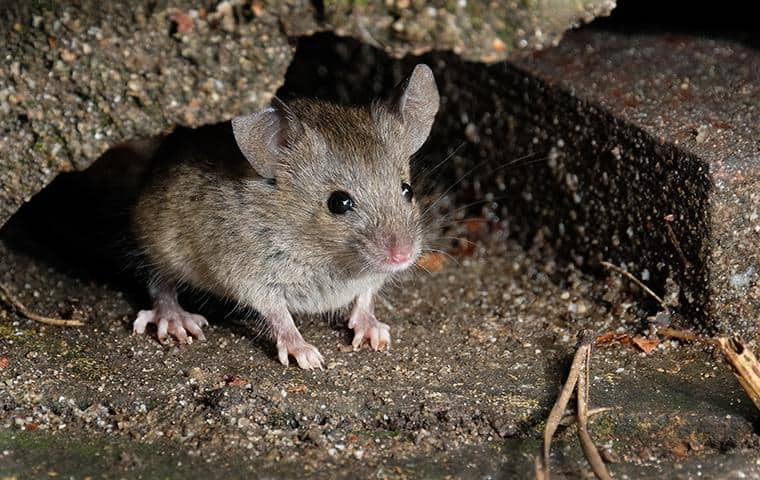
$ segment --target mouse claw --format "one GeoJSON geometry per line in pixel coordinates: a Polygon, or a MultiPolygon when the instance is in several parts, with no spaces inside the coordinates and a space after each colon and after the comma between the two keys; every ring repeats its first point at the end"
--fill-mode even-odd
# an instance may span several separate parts
{"type": "Polygon", "coordinates": [[[143,310],[139,312],[136,319],[133,324],[133,334],[141,334],[145,333],[147,325],[152,323],[157,325],[157,337],[160,343],[166,344],[171,336],[175,338],[181,344],[191,344],[195,338],[204,342],[205,336],[200,328],[209,324],[203,316],[187,312],[177,306],[169,309],[158,308],[151,310],[143,310]]]}
{"type": "Polygon", "coordinates": [[[350,323],[354,331],[354,337],[352,343],[353,350],[358,351],[365,342],[368,341],[372,349],[376,351],[390,346],[391,342],[390,331],[389,325],[379,321],[372,314],[365,312],[355,312],[352,316],[350,323]]]}
{"type": "Polygon", "coordinates": [[[278,342],[278,357],[280,362],[285,366],[289,366],[289,356],[293,356],[300,368],[309,370],[314,369],[318,369],[323,370],[324,359],[317,348],[301,339],[292,343],[278,342]]]}

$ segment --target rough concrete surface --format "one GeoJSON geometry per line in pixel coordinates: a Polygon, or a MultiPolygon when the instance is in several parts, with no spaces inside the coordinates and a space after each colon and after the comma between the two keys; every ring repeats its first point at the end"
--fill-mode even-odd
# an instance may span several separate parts
{"type": "Polygon", "coordinates": [[[417,55],[433,50],[450,50],[468,60],[484,62],[494,62],[557,44],[566,30],[610,13],[616,5],[615,0],[595,0],[563,1],[543,0],[522,2],[510,0],[452,0],[427,2],[418,0],[330,0],[316,2],[300,0],[301,6],[315,4],[315,16],[284,15],[284,27],[291,36],[300,36],[318,31],[331,31],[340,36],[350,36],[382,50],[391,56],[400,57],[409,54],[417,55]]]}
{"type": "MultiPolygon", "coordinates": [[[[737,42],[684,35],[654,34],[630,35],[602,32],[580,32],[570,35],[560,47],[517,62],[518,66],[547,84],[570,92],[590,110],[597,104],[620,121],[642,130],[642,139],[665,152],[673,161],[649,156],[637,160],[635,150],[613,146],[604,160],[635,166],[637,179],[616,194],[639,197],[640,207],[629,208],[614,218],[619,224],[616,234],[621,243],[638,243],[639,257],[620,255],[625,250],[614,248],[615,237],[590,234],[601,245],[613,244],[609,252],[635,271],[667,272],[683,281],[687,302],[693,302],[714,327],[723,332],[745,335],[749,339],[757,339],[760,314],[760,133],[760,53],[737,42]],[[658,249],[668,252],[662,269],[645,252],[658,249]],[[652,209],[658,198],[665,200],[663,207],[652,209]],[[649,176],[655,181],[647,185],[639,179],[649,176]],[[635,210],[648,212],[646,218],[635,210]]],[[[596,190],[592,177],[578,188],[581,199],[596,190]]],[[[610,215],[596,203],[592,210],[603,217],[610,215]]]]}
{"type": "Polygon", "coordinates": [[[0,225],[21,205],[50,182],[59,172],[84,169],[110,147],[131,139],[157,135],[177,124],[193,126],[217,122],[264,106],[278,86],[292,57],[291,38],[321,30],[333,30],[363,39],[398,55],[410,51],[422,52],[432,49],[451,49],[469,58],[492,61],[555,43],[564,31],[582,21],[610,13],[615,0],[586,0],[574,2],[515,2],[511,1],[427,2],[344,1],[330,2],[295,0],[285,2],[228,0],[224,1],[177,0],[104,2],[88,0],[82,2],[10,1],[0,3],[0,58],[0,113],[2,120],[0,151],[0,225]]]}
{"type": "MultiPolygon", "coordinates": [[[[737,213],[753,200],[752,166],[752,122],[756,115],[756,82],[743,89],[717,92],[714,85],[753,77],[752,53],[731,42],[699,40],[691,37],[634,36],[629,49],[614,33],[572,34],[562,57],[552,52],[516,65],[482,65],[445,52],[395,60],[382,49],[324,34],[301,40],[280,95],[303,94],[352,102],[365,101],[383,92],[421,60],[435,68],[443,105],[431,141],[414,164],[420,181],[429,183],[443,215],[441,248],[447,251],[442,270],[419,271],[385,293],[377,315],[392,325],[393,345],[387,352],[349,351],[350,333],[340,315],[297,318],[305,337],[325,353],[327,370],[309,373],[277,364],[272,346],[250,320],[230,314],[225,304],[199,306],[212,322],[207,341],[182,348],[131,335],[131,320],[147,303],[142,287],[118,276],[119,264],[90,248],[105,228],[89,211],[105,198],[74,173],[62,175],[0,231],[0,282],[31,309],[42,314],[85,319],[85,328],[43,327],[0,305],[0,477],[228,478],[530,478],[545,419],[567,371],[579,329],[647,336],[647,319],[657,308],[618,276],[591,277],[602,258],[622,264],[661,292],[668,276],[677,280],[685,307],[672,321],[686,326],[703,325],[711,306],[715,250],[709,240],[733,224],[740,241],[726,244],[723,258],[756,258],[745,242],[748,232],[719,200],[737,192],[737,213]],[[712,111],[735,119],[736,128],[698,128],[692,137],[678,137],[678,117],[709,118],[712,111]],[[696,59],[708,66],[704,75],[689,76],[686,90],[706,92],[703,100],[672,101],[696,59]],[[639,102],[607,103],[617,81],[639,102]],[[674,117],[650,124],[663,97],[674,117]],[[623,75],[625,65],[637,59],[642,81],[623,75]],[[732,172],[721,186],[713,172],[732,172]],[[660,94],[656,80],[675,87],[660,94]],[[599,84],[583,76],[598,69],[599,84]]],[[[615,478],[760,478],[760,440],[756,432],[758,413],[727,367],[711,349],[664,340],[648,355],[630,345],[604,345],[592,356],[591,407],[612,407],[591,420],[590,430],[615,478]]],[[[183,48],[182,34],[224,41],[241,28],[260,28],[269,13],[241,16],[235,3],[235,26],[208,17],[168,20],[172,51],[183,48]]],[[[572,426],[559,429],[552,456],[554,478],[591,478],[572,426]]],[[[44,156],[49,167],[31,176],[1,178],[21,197],[33,194],[59,170],[84,169],[100,151],[67,160],[44,156]]],[[[131,149],[117,149],[83,175],[104,169],[124,184],[134,166],[131,149]]],[[[171,114],[126,106],[118,125],[130,125],[130,115],[154,115],[146,134],[183,120],[183,103],[171,114]]],[[[194,112],[199,124],[264,100],[220,96],[220,106],[194,112]]],[[[750,275],[734,277],[745,295],[737,305],[752,305],[756,280],[750,275]]],[[[175,89],[146,74],[152,98],[171,97],[175,89]]],[[[167,12],[160,1],[146,19],[159,25],[167,12]]],[[[204,60],[173,79],[194,82],[204,60]]],[[[85,154],[92,137],[69,131],[85,154]]],[[[41,125],[13,110],[8,121],[41,125]]],[[[284,35],[281,53],[283,69],[292,53],[284,35]]],[[[112,126],[120,140],[138,134],[112,126]]],[[[335,5],[323,2],[326,23],[335,5]]],[[[268,92],[281,81],[272,75],[268,92]]],[[[51,101],[42,111],[63,107],[51,101]]],[[[363,4],[347,2],[357,13],[363,4]]]]}
{"type": "MultiPolygon", "coordinates": [[[[0,309],[0,474],[23,478],[49,476],[64,478],[250,477],[283,478],[529,478],[545,418],[557,394],[581,327],[601,332],[636,330],[641,312],[619,278],[601,282],[505,241],[499,228],[474,235],[471,228],[451,231],[478,243],[475,251],[456,252],[440,272],[421,272],[387,292],[377,314],[394,328],[391,350],[350,352],[350,333],[341,319],[298,318],[303,334],[325,353],[327,370],[312,372],[282,367],[275,358],[272,346],[240,319],[212,312],[208,341],[185,347],[163,346],[150,336],[131,336],[131,321],[145,299],[96,279],[79,265],[63,261],[52,237],[31,238],[16,221],[0,245],[0,282],[13,286],[16,297],[40,313],[87,319],[87,327],[66,329],[42,326],[0,309]]],[[[749,478],[760,474],[758,440],[753,425],[758,415],[727,367],[702,348],[665,342],[647,356],[630,346],[609,345],[595,350],[592,361],[591,406],[613,408],[591,420],[591,432],[617,478],[749,478]]],[[[556,478],[589,478],[577,441],[574,426],[560,429],[552,458],[556,478]]]]}

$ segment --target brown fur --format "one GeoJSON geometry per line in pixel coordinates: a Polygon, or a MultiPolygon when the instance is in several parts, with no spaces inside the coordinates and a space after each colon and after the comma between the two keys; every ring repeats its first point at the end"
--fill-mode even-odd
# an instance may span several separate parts
{"type": "Polygon", "coordinates": [[[379,289],[390,274],[380,268],[389,236],[413,240],[419,253],[422,231],[418,206],[401,196],[401,182],[411,183],[409,158],[426,138],[439,103],[435,90],[435,104],[403,110],[404,91],[391,102],[362,107],[347,107],[306,100],[295,101],[280,111],[264,111],[266,115],[281,115],[261,124],[262,130],[251,131],[250,143],[241,143],[229,122],[197,129],[179,128],[167,138],[156,157],[156,162],[138,202],[133,221],[135,234],[154,280],[182,282],[265,312],[284,302],[291,312],[322,312],[346,306],[362,291],[379,289]],[[344,215],[331,214],[326,202],[335,190],[346,190],[355,200],[356,209],[344,215]],[[252,165],[268,174],[260,176],[252,165]]]}

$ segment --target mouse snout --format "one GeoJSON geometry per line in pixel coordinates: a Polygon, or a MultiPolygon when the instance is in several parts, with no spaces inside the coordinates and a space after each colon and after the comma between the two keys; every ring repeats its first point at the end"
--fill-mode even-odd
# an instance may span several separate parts
{"type": "Polygon", "coordinates": [[[384,264],[392,270],[399,270],[408,266],[412,263],[415,252],[415,248],[413,239],[394,234],[390,234],[383,239],[382,244],[384,255],[384,264]]]}

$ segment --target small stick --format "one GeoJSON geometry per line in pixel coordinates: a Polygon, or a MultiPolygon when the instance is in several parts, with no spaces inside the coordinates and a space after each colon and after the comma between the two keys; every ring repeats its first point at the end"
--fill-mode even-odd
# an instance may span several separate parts
{"type": "Polygon", "coordinates": [[[624,276],[633,282],[641,288],[659,303],[663,308],[667,308],[667,307],[663,299],[655,293],[648,287],[642,282],[629,272],[609,262],[605,261],[599,262],[605,267],[614,271],[624,276]]]}
{"type": "Polygon", "coordinates": [[[691,269],[692,266],[690,262],[689,262],[680,246],[679,242],[672,227],[671,227],[670,223],[664,223],[670,240],[677,252],[683,265],[687,269],[691,269]]]}
{"type": "Polygon", "coordinates": [[[20,301],[12,295],[6,286],[0,283],[0,296],[9,306],[13,308],[26,318],[43,324],[55,326],[73,327],[84,326],[82,321],[74,319],[62,319],[43,316],[31,311],[20,301]]]}
{"type": "Polygon", "coordinates": [[[710,344],[714,345],[719,344],[719,340],[704,336],[700,336],[689,330],[680,330],[669,327],[659,327],[657,330],[657,334],[665,337],[687,342],[694,342],[710,344]]]}
{"type": "Polygon", "coordinates": [[[534,480],[549,480],[549,474],[546,468],[543,464],[540,456],[534,456],[534,480]]]}
{"type": "Polygon", "coordinates": [[[589,384],[591,345],[589,344],[585,350],[581,371],[578,378],[577,393],[577,413],[578,433],[582,448],[587,459],[596,477],[601,480],[611,480],[611,476],[607,470],[601,457],[589,434],[587,427],[589,414],[588,410],[589,384]]]}
{"type": "MultiPolygon", "coordinates": [[[[566,427],[573,425],[577,419],[577,413],[568,413],[561,418],[560,425],[566,427]]],[[[590,418],[603,413],[613,410],[613,408],[609,407],[601,407],[588,410],[588,417],[590,418]]]]}
{"type": "Polygon", "coordinates": [[[574,356],[567,379],[551,411],[547,420],[544,432],[543,457],[543,477],[547,480],[550,478],[549,469],[549,456],[552,439],[562,419],[563,414],[566,408],[578,380],[584,358],[595,338],[589,330],[585,330],[580,333],[580,345],[574,356]]]}

